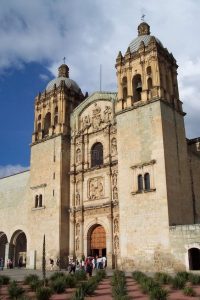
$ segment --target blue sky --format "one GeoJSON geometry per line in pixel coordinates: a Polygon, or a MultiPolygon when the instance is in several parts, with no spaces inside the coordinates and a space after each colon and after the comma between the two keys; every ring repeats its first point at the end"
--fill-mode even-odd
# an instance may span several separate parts
{"type": "Polygon", "coordinates": [[[0,177],[23,169],[29,166],[30,151],[29,146],[33,129],[33,116],[34,98],[39,91],[43,91],[48,81],[57,75],[57,69],[65,55],[70,71],[70,77],[76,81],[84,92],[92,92],[99,89],[99,65],[102,64],[102,86],[104,90],[116,91],[115,59],[120,49],[124,54],[132,39],[137,36],[137,27],[140,22],[140,17],[144,12],[147,21],[151,27],[151,34],[159,38],[165,47],[174,54],[179,66],[179,83],[180,97],[184,104],[184,109],[187,113],[186,120],[187,137],[193,137],[200,136],[199,122],[200,106],[200,43],[198,31],[200,27],[200,6],[198,0],[173,0],[164,1],[150,0],[146,1],[138,0],[38,0],[31,1],[23,0],[1,0],[0,21],[0,121],[1,130],[0,157],[0,177]]]}

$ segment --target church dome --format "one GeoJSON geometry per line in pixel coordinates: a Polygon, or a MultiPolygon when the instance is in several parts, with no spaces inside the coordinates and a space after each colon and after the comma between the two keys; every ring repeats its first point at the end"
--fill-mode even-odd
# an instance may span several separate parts
{"type": "Polygon", "coordinates": [[[146,47],[149,43],[152,37],[155,38],[156,41],[162,48],[163,46],[159,39],[154,36],[150,35],[150,27],[146,22],[142,22],[138,27],[138,37],[132,40],[133,41],[129,44],[130,50],[131,53],[136,52],[139,48],[142,41],[146,47]]]}
{"type": "Polygon", "coordinates": [[[65,81],[64,82],[67,87],[68,88],[76,92],[77,93],[79,93],[81,90],[77,83],[73,80],[69,78],[69,69],[67,65],[63,64],[58,68],[58,77],[52,80],[48,83],[46,87],[46,91],[48,92],[53,89],[56,84],[56,87],[60,86],[61,82],[65,81]]]}

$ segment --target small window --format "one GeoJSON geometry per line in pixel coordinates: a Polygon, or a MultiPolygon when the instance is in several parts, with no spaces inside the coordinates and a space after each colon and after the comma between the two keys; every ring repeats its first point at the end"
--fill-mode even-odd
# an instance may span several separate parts
{"type": "Polygon", "coordinates": [[[57,114],[54,118],[54,125],[55,127],[58,123],[58,118],[57,114]]]}
{"type": "Polygon", "coordinates": [[[39,121],[38,126],[38,131],[41,131],[41,123],[39,121]]]}
{"type": "Polygon", "coordinates": [[[102,144],[98,142],[99,143],[95,143],[92,147],[91,152],[91,167],[99,166],[103,164],[103,146],[102,144]]]}
{"type": "Polygon", "coordinates": [[[48,135],[50,126],[51,126],[51,113],[50,112],[46,114],[44,121],[44,135],[48,135]]]}
{"type": "Polygon", "coordinates": [[[39,204],[39,198],[37,194],[35,197],[35,208],[37,208],[39,204]]]}
{"type": "Polygon", "coordinates": [[[139,175],[138,176],[138,191],[142,191],[143,189],[143,178],[141,174],[139,175]]]}
{"type": "Polygon", "coordinates": [[[39,114],[38,119],[38,121],[41,120],[41,114],[39,114]]]}
{"type": "Polygon", "coordinates": [[[39,207],[42,207],[42,195],[40,193],[39,198],[39,207]]]}
{"type": "Polygon", "coordinates": [[[76,162],[77,164],[81,162],[82,158],[81,151],[79,148],[76,150],[76,162]]]}
{"type": "Polygon", "coordinates": [[[150,190],[150,177],[149,173],[145,173],[144,177],[145,189],[146,190],[150,190]]]}
{"type": "Polygon", "coordinates": [[[133,98],[134,102],[140,101],[141,100],[142,84],[141,76],[142,75],[138,74],[134,76],[132,82],[133,94],[133,98]]]}
{"type": "Polygon", "coordinates": [[[58,112],[58,107],[56,105],[55,110],[55,114],[59,113],[58,112]]]}
{"type": "Polygon", "coordinates": [[[148,88],[148,90],[151,90],[152,88],[152,78],[148,78],[147,82],[148,88]]]}
{"type": "Polygon", "coordinates": [[[146,71],[147,75],[151,75],[152,71],[151,70],[151,66],[148,66],[146,69],[146,71]]]}

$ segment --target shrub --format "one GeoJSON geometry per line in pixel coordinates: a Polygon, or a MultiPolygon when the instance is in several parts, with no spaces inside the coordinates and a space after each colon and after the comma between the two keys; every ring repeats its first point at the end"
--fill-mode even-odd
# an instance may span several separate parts
{"type": "Polygon", "coordinates": [[[24,293],[24,289],[23,288],[18,286],[16,282],[17,281],[12,281],[14,282],[11,282],[8,289],[9,295],[11,299],[18,299],[20,295],[22,295],[24,293]]]}
{"type": "Polygon", "coordinates": [[[195,274],[189,274],[189,276],[188,280],[194,285],[200,284],[200,276],[195,274]]]}
{"type": "Polygon", "coordinates": [[[102,269],[103,270],[97,270],[96,275],[96,277],[100,280],[101,280],[106,277],[106,271],[102,269]]]}
{"type": "Polygon", "coordinates": [[[189,276],[189,273],[185,271],[181,271],[183,272],[179,272],[178,271],[177,276],[181,277],[185,279],[185,281],[187,281],[189,276]]]}
{"type": "Polygon", "coordinates": [[[150,294],[150,299],[153,300],[166,300],[167,298],[168,292],[160,287],[158,286],[156,286],[152,288],[149,294],[150,294]]]}
{"type": "Polygon", "coordinates": [[[10,281],[10,277],[9,277],[5,275],[0,275],[0,281],[2,284],[3,285],[8,285],[10,281]]]}
{"type": "Polygon", "coordinates": [[[69,275],[65,277],[66,287],[69,288],[74,288],[75,287],[77,282],[75,277],[70,275],[69,275]]]}
{"type": "Polygon", "coordinates": [[[57,279],[58,278],[65,277],[65,274],[62,272],[57,272],[53,273],[50,277],[50,280],[53,281],[57,279]]]}
{"type": "Polygon", "coordinates": [[[35,274],[29,274],[31,275],[27,275],[24,280],[24,283],[29,285],[32,281],[37,281],[35,280],[39,281],[39,276],[35,274]]]}
{"type": "Polygon", "coordinates": [[[194,297],[196,294],[196,292],[190,287],[185,287],[183,291],[184,295],[194,297]]]}
{"type": "Polygon", "coordinates": [[[86,270],[78,270],[80,271],[76,271],[74,275],[77,281],[83,280],[87,279],[87,275],[85,271],[86,270]]]}
{"type": "Polygon", "coordinates": [[[139,283],[145,279],[146,278],[148,277],[143,273],[139,271],[136,271],[132,273],[132,275],[133,279],[139,283]]]}
{"type": "Polygon", "coordinates": [[[127,294],[126,285],[126,281],[124,272],[120,271],[115,271],[113,275],[112,282],[113,287],[112,290],[113,295],[114,299],[118,300],[119,299],[125,299],[125,297],[127,294]]]}
{"type": "Polygon", "coordinates": [[[173,288],[178,289],[183,289],[185,287],[186,281],[183,277],[179,276],[177,276],[173,278],[172,283],[173,288]]]}
{"type": "Polygon", "coordinates": [[[168,284],[172,282],[172,277],[169,275],[165,273],[157,272],[159,273],[155,273],[155,277],[154,277],[156,281],[160,284],[168,284]]]}
{"type": "Polygon", "coordinates": [[[158,283],[153,280],[153,279],[149,277],[145,277],[147,278],[142,279],[140,283],[142,289],[144,293],[148,293],[147,294],[151,292],[154,288],[158,288],[160,287],[158,283]]]}
{"type": "Polygon", "coordinates": [[[36,296],[37,300],[48,300],[51,296],[52,292],[50,288],[48,287],[39,287],[41,288],[37,289],[36,296]]]}
{"type": "Polygon", "coordinates": [[[36,280],[32,280],[30,283],[30,286],[32,291],[36,291],[38,288],[42,286],[43,283],[44,282],[37,279],[35,279],[36,280]]]}
{"type": "Polygon", "coordinates": [[[76,291],[72,299],[73,300],[84,300],[85,294],[83,289],[81,285],[76,291]]]}
{"type": "Polygon", "coordinates": [[[59,294],[64,292],[66,287],[66,283],[65,278],[66,277],[63,276],[59,277],[53,280],[51,284],[54,291],[59,294]]]}

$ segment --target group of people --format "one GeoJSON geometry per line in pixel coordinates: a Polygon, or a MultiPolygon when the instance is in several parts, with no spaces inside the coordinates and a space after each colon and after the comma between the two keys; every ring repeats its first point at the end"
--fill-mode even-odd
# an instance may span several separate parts
{"type": "MultiPolygon", "coordinates": [[[[13,267],[13,263],[11,259],[8,259],[7,262],[7,269],[12,269],[13,267]]],[[[2,270],[3,272],[4,266],[4,259],[2,258],[0,258],[0,270],[2,270]]]]}
{"type": "Polygon", "coordinates": [[[101,257],[95,256],[97,257],[95,257],[90,256],[85,259],[84,258],[79,261],[79,260],[74,261],[73,259],[70,259],[68,269],[69,273],[74,273],[77,271],[81,270],[85,270],[89,277],[91,277],[94,269],[105,269],[107,265],[107,260],[105,256],[101,257]]]}

